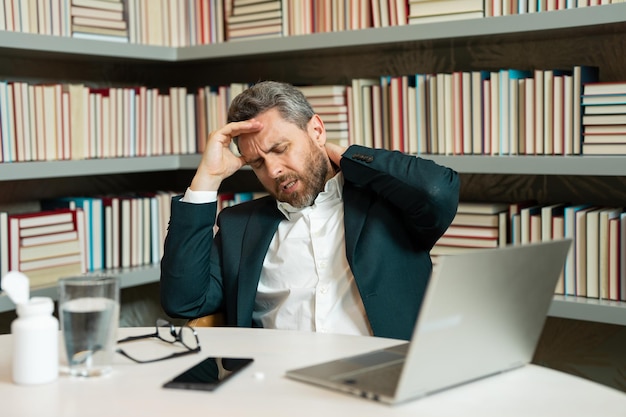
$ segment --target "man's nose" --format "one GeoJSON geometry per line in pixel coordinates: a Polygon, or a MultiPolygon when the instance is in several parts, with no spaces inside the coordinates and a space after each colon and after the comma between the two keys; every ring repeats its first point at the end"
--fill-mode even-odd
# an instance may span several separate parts
{"type": "Polygon", "coordinates": [[[276,158],[267,158],[265,162],[267,171],[268,171],[268,175],[273,178],[276,178],[280,176],[283,172],[283,167],[281,162],[276,158]]]}

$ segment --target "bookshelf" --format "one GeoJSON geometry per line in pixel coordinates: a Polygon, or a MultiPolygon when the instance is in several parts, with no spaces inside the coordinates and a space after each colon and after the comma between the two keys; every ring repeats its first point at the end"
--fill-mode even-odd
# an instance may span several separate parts
{"type": "MultiPolygon", "coordinates": [[[[9,79],[61,82],[91,82],[106,86],[139,84],[162,88],[183,84],[189,88],[273,78],[299,84],[348,84],[352,78],[461,70],[512,68],[522,69],[570,67],[575,64],[599,65],[602,81],[626,80],[626,3],[531,14],[328,33],[177,48],[108,42],[0,31],[0,76],[9,79]]],[[[463,178],[463,193],[470,198],[489,200],[519,200],[526,195],[548,200],[556,186],[562,195],[573,189],[572,200],[608,201],[626,207],[626,198],[619,189],[626,179],[626,156],[593,157],[509,156],[437,156],[427,157],[458,170],[463,178]],[[518,185],[521,192],[513,194],[518,185]]],[[[132,189],[140,184],[174,176],[185,186],[199,162],[199,155],[142,157],[93,160],[11,163],[0,164],[0,202],[37,198],[41,188],[50,185],[49,193],[66,194],[65,183],[79,183],[74,188],[92,189],[94,180],[103,191],[112,188],[132,189]],[[31,189],[13,193],[17,187],[31,189]]],[[[556,296],[550,314],[559,317],[626,325],[626,303],[556,296]]],[[[120,272],[125,287],[158,282],[158,266],[120,272]]],[[[12,309],[10,301],[0,294],[0,312],[12,309]]],[[[34,292],[54,296],[55,288],[47,288],[34,292]]]]}
{"type": "Polygon", "coordinates": [[[126,43],[119,43],[14,32],[0,32],[0,50],[4,52],[11,51],[21,54],[62,55],[77,55],[91,57],[103,57],[150,61],[163,61],[180,62],[198,60],[228,59],[263,55],[347,48],[371,49],[380,46],[440,40],[447,41],[469,41],[478,37],[506,36],[510,39],[521,36],[544,37],[551,33],[592,28],[594,32],[598,30],[611,31],[613,25],[623,26],[626,6],[621,3],[599,7],[578,8],[560,11],[446,22],[364,29],[356,31],[328,32],[309,35],[202,45],[187,47],[167,47],[126,43]]]}

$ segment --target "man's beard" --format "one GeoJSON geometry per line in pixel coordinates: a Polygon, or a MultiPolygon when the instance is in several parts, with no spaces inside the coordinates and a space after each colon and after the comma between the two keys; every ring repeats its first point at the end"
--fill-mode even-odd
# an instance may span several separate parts
{"type": "Polygon", "coordinates": [[[278,200],[287,203],[296,208],[311,206],[317,197],[324,189],[329,171],[329,165],[324,152],[314,150],[309,159],[303,163],[304,171],[303,175],[293,174],[285,174],[276,179],[275,184],[278,185],[290,180],[298,180],[302,186],[300,191],[293,192],[288,194],[283,194],[281,189],[276,189],[274,197],[278,200]]]}

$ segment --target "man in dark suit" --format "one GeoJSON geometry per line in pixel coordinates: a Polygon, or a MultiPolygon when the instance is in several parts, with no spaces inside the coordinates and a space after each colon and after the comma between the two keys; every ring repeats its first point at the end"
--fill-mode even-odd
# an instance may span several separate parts
{"type": "Polygon", "coordinates": [[[185,195],[173,197],[171,218],[161,265],[161,302],[165,312],[174,317],[193,318],[223,311],[227,325],[320,331],[410,339],[432,268],[429,251],[452,221],[458,204],[459,182],[457,173],[432,161],[396,152],[353,145],[347,148],[327,142],[324,124],[299,90],[288,84],[269,81],[259,83],[237,96],[230,106],[227,125],[210,134],[201,162],[185,195]],[[270,195],[222,210],[217,221],[218,232],[213,235],[217,209],[217,191],[221,182],[245,165],[249,165],[270,195]],[[233,140],[240,154],[230,151],[233,140]]]}

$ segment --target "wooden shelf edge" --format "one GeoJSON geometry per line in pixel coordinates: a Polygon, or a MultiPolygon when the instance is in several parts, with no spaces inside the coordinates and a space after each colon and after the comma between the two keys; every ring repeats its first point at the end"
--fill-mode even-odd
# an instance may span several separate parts
{"type": "Polygon", "coordinates": [[[566,296],[556,295],[554,299],[548,314],[549,316],[563,318],[596,322],[626,326],[626,302],[602,300],[579,297],[566,296]]]}
{"type": "Polygon", "coordinates": [[[603,25],[620,24],[625,22],[626,3],[536,13],[421,24],[410,24],[399,26],[319,33],[307,35],[201,45],[174,47],[115,42],[7,31],[0,32],[0,50],[20,52],[28,51],[32,54],[55,55],[73,55],[86,57],[161,62],[176,62],[247,57],[253,55],[264,55],[344,48],[439,40],[468,38],[485,36],[522,34],[529,32],[551,32],[603,25]]]}
{"type": "MultiPolygon", "coordinates": [[[[115,269],[95,272],[84,275],[92,275],[102,273],[118,275],[121,279],[121,288],[126,288],[138,286],[151,283],[158,282],[160,278],[160,265],[149,265],[139,267],[119,269],[115,269]]],[[[58,298],[58,292],[56,284],[52,284],[44,287],[36,288],[31,290],[31,296],[49,297],[56,301],[58,298]]],[[[4,292],[0,292],[0,313],[15,310],[15,305],[4,292]]]]}
{"type": "MultiPolygon", "coordinates": [[[[461,173],[519,175],[622,176],[626,175],[626,155],[594,156],[495,156],[475,155],[455,156],[426,154],[420,156],[451,168],[461,173]]],[[[24,162],[0,163],[0,181],[6,181],[115,174],[167,171],[173,171],[187,169],[196,170],[201,158],[201,154],[189,154],[185,155],[175,155],[144,157],[97,159],[69,161],[24,162]]]]}

